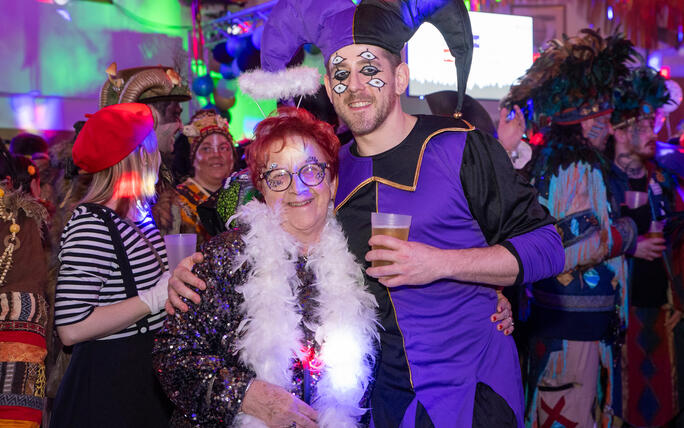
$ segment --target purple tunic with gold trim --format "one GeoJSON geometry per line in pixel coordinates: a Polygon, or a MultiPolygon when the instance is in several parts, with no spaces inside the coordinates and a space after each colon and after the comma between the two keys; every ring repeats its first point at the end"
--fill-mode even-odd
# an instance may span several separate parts
{"type": "MultiPolygon", "coordinates": [[[[371,232],[370,213],[374,211],[412,215],[409,239],[445,249],[470,248],[501,244],[517,258],[520,268],[517,283],[533,281],[560,273],[565,260],[560,239],[552,224],[554,220],[538,202],[534,189],[515,173],[504,150],[495,139],[456,119],[419,116],[415,127],[403,142],[386,152],[370,157],[357,156],[355,143],[342,147],[339,183],[336,199],[336,210],[353,252],[360,261],[364,260],[371,232]]],[[[497,307],[496,291],[490,287],[444,279],[422,286],[407,285],[389,290],[368,276],[369,287],[380,304],[381,336],[381,356],[371,401],[372,421],[375,427],[462,427],[523,426],[523,397],[517,352],[512,338],[499,332],[489,318],[497,307]]]]}

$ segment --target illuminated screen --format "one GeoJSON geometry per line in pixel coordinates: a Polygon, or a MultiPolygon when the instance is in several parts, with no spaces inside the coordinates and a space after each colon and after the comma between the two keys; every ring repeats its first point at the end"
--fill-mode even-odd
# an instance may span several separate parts
{"type": "MultiPolygon", "coordinates": [[[[527,17],[477,12],[469,12],[474,40],[473,58],[466,91],[471,97],[481,99],[501,99],[506,95],[510,87],[532,64],[534,51],[533,44],[532,17],[527,17]]],[[[443,90],[457,90],[457,76],[454,60],[440,32],[432,24],[424,23],[407,43],[407,59],[410,71],[409,96],[420,96],[443,90]]]]}

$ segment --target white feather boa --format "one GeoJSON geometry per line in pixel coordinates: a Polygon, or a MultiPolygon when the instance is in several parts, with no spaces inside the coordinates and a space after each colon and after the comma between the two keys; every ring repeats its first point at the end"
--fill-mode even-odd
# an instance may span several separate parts
{"type": "Polygon", "coordinates": [[[256,100],[269,99],[288,99],[298,96],[313,95],[319,90],[321,83],[321,76],[316,68],[304,66],[299,66],[273,72],[269,72],[259,69],[257,69],[241,74],[238,79],[238,83],[241,90],[256,100]]]}
{"type": "MultiPolygon", "coordinates": [[[[316,343],[321,344],[320,358],[324,364],[311,406],[318,411],[318,424],[323,428],[334,427],[339,428],[356,427],[358,418],[366,411],[358,406],[371,379],[374,360],[374,342],[378,340],[375,309],[378,305],[371,293],[367,291],[361,269],[348,249],[346,239],[330,208],[320,241],[310,249],[307,264],[316,278],[314,286],[319,292],[317,314],[320,323],[314,331],[316,343]]],[[[280,227],[280,215],[259,201],[253,201],[240,208],[237,218],[251,227],[244,237],[245,251],[236,261],[235,268],[247,262],[251,268],[246,283],[237,289],[244,295],[244,302],[240,309],[245,318],[238,328],[242,335],[238,345],[241,361],[255,372],[258,379],[289,389],[291,384],[293,357],[300,357],[303,340],[297,296],[300,285],[295,266],[298,256],[297,241],[280,227]]],[[[235,422],[238,427],[266,427],[261,421],[242,413],[235,422]]]]}

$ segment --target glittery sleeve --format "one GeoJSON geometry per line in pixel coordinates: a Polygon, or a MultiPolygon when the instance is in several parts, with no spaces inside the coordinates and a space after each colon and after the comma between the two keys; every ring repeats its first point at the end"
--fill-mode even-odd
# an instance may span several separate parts
{"type": "Polygon", "coordinates": [[[216,424],[227,426],[239,411],[246,388],[254,374],[240,363],[234,348],[237,336],[236,331],[241,318],[238,309],[243,297],[235,291],[235,286],[244,281],[244,270],[231,271],[231,262],[244,245],[238,233],[230,231],[217,236],[203,246],[204,262],[195,266],[194,272],[207,283],[207,289],[201,293],[201,303],[197,305],[186,300],[191,310],[185,313],[177,312],[175,316],[169,316],[164,327],[156,337],[153,354],[155,367],[164,390],[188,421],[204,426],[216,424]]]}

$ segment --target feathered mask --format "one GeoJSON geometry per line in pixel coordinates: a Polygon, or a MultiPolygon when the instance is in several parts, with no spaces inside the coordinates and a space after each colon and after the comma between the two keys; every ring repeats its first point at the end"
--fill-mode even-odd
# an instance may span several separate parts
{"type": "Polygon", "coordinates": [[[611,122],[615,128],[625,127],[644,118],[654,115],[656,110],[671,100],[666,85],[666,81],[656,70],[647,66],[643,66],[631,71],[629,76],[621,81],[614,91],[614,110],[611,117],[611,122]]]}
{"type": "Polygon", "coordinates": [[[578,36],[570,38],[564,35],[563,40],[552,40],[549,46],[512,88],[501,104],[508,108],[518,104],[525,113],[526,119],[541,128],[551,122],[564,125],[575,124],[592,117],[610,113],[612,108],[612,91],[614,86],[629,73],[627,62],[639,56],[632,43],[619,33],[603,38],[598,31],[583,29],[578,36]]]}

